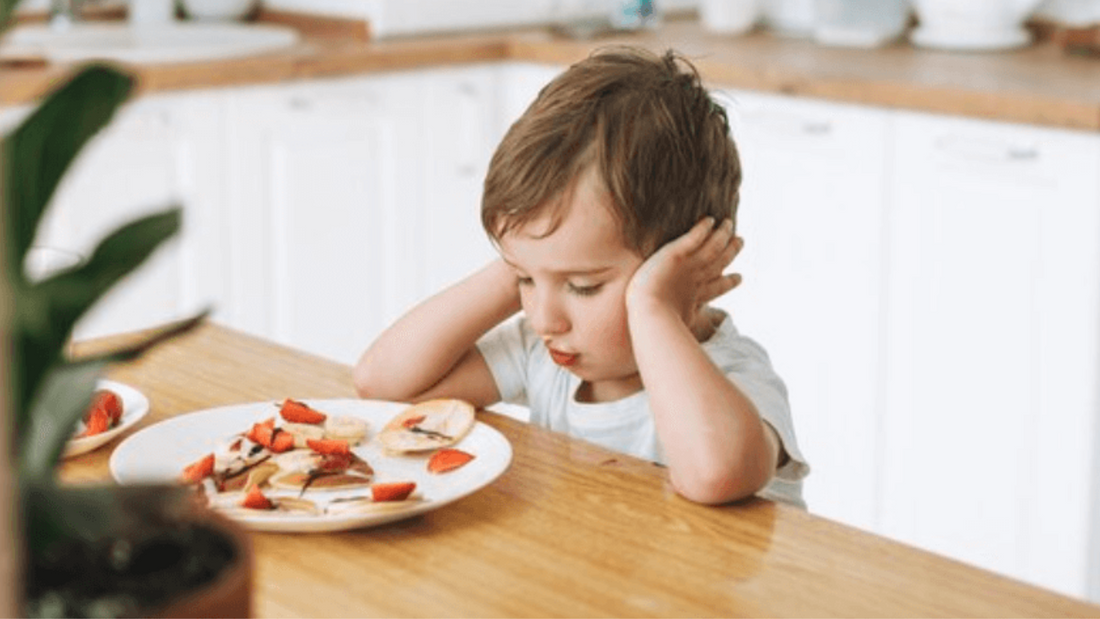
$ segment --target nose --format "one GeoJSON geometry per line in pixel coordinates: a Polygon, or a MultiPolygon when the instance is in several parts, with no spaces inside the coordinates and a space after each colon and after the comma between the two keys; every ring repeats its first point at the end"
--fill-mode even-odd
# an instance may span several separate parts
{"type": "Polygon", "coordinates": [[[541,336],[559,335],[568,331],[571,325],[564,307],[560,299],[551,291],[540,291],[536,290],[528,293],[525,300],[524,309],[532,329],[541,336]]]}

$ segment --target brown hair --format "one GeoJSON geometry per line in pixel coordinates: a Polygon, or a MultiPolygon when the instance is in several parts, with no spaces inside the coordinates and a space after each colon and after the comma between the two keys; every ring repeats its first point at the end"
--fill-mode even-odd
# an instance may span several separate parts
{"type": "Polygon", "coordinates": [[[544,87],[522,116],[512,125],[495,152],[486,177],[482,201],[482,223],[489,235],[497,239],[557,204],[588,164],[596,165],[620,220],[626,246],[644,255],[686,232],[704,216],[735,219],[742,171],[724,109],[712,101],[692,63],[671,50],[660,56],[644,50],[618,47],[601,50],[566,70],[544,87]]]}

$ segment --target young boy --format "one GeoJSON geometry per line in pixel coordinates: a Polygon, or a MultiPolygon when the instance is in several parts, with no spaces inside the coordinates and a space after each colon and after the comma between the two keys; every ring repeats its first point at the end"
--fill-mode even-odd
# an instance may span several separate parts
{"type": "Polygon", "coordinates": [[[617,48],[597,53],[575,65],[548,84],[503,139],[490,164],[483,195],[482,222],[502,257],[412,309],[372,343],[355,368],[355,386],[362,397],[402,401],[454,396],[483,408],[502,400],[529,405],[534,423],[668,466],[671,484],[684,498],[703,503],[722,503],[757,494],[802,506],[801,479],[808,471],[795,439],[784,386],[759,345],[739,335],[727,314],[706,305],[740,283],[738,274],[723,274],[742,246],[733,224],[742,172],[724,111],[711,100],[693,66],[672,52],[659,56],[639,50],[617,48]]]}

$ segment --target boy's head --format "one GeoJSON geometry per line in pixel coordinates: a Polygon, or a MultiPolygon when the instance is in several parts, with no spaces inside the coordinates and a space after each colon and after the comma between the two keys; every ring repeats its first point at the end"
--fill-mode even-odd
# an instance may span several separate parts
{"type": "Polygon", "coordinates": [[[555,222],[564,214],[555,212],[582,172],[592,166],[609,194],[614,217],[619,221],[625,246],[643,256],[683,234],[708,214],[718,221],[736,216],[742,170],[724,110],[712,101],[692,64],[670,51],[661,56],[639,49],[610,47],[574,65],[547,85],[505,136],[492,159],[485,182],[481,214],[485,229],[495,240],[548,213],[555,222]]]}

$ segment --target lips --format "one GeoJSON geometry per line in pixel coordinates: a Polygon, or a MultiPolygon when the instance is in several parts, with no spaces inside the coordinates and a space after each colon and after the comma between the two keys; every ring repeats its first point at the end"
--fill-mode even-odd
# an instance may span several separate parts
{"type": "Polygon", "coordinates": [[[575,353],[566,353],[552,349],[548,349],[550,356],[555,363],[562,366],[569,366],[576,362],[578,355],[575,353]]]}

